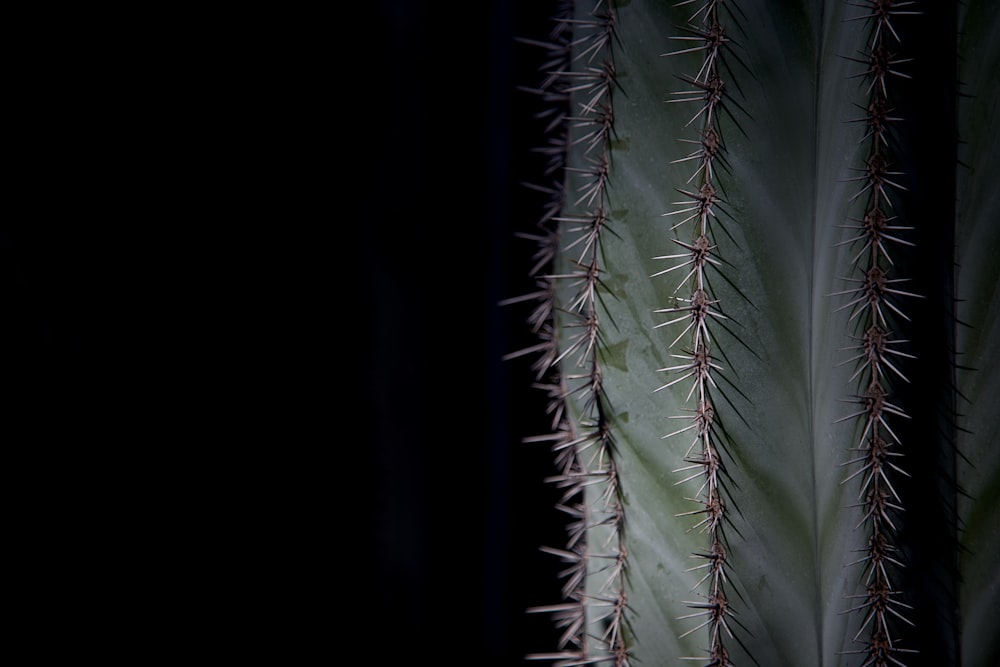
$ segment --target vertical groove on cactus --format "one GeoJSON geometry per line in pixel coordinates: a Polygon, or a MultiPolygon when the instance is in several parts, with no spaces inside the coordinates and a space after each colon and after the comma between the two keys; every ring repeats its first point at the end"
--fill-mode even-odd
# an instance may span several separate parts
{"type": "Polygon", "coordinates": [[[552,57],[539,93],[552,98],[566,112],[554,114],[550,128],[555,139],[544,149],[552,156],[554,185],[544,188],[552,193],[552,205],[539,235],[531,237],[538,243],[538,292],[524,297],[540,300],[529,322],[543,341],[537,346],[514,354],[541,353],[536,366],[540,387],[549,392],[553,433],[528,440],[551,442],[559,472],[551,481],[564,490],[560,507],[570,518],[566,548],[544,548],[567,564],[562,602],[529,610],[550,613],[562,632],[558,652],[531,654],[529,659],[554,661],[557,667],[608,661],[616,667],[628,666],[626,568],[623,501],[615,459],[613,428],[604,390],[601,360],[602,295],[602,237],[610,224],[608,184],[613,128],[613,91],[616,84],[612,52],[615,27],[614,10],[597,0],[589,11],[577,8],[573,2],[561,4],[550,46],[552,57]],[[570,397],[581,407],[574,419],[569,419],[570,397]],[[558,331],[571,332],[560,339],[558,331]]]}
{"type": "Polygon", "coordinates": [[[656,327],[684,324],[683,329],[667,346],[673,350],[683,341],[688,347],[670,355],[682,362],[659,370],[676,376],[655,390],[659,391],[688,380],[687,400],[695,403],[689,415],[671,416],[691,423],[663,437],[671,437],[694,431],[694,438],[683,459],[685,465],[673,471],[685,475],[677,484],[701,482],[693,497],[688,498],[699,507],[681,515],[701,517],[692,527],[707,534],[706,548],[693,556],[704,562],[688,571],[705,570],[694,586],[703,600],[686,602],[694,611],[679,618],[698,621],[682,637],[707,627],[707,656],[701,657],[688,656],[683,659],[706,660],[709,665],[725,667],[731,664],[725,638],[732,638],[733,613],[727,588],[728,548],[725,532],[727,500],[724,485],[725,468],[720,450],[723,445],[715,407],[716,372],[724,370],[713,355],[710,323],[727,319],[711,289],[708,269],[719,270],[722,264],[716,256],[715,227],[719,223],[717,212],[723,210],[718,165],[725,160],[725,147],[719,120],[728,93],[722,65],[723,55],[729,41],[722,20],[723,0],[708,0],[693,10],[685,35],[672,37],[686,46],[667,55],[701,52],[701,68],[693,75],[679,76],[691,88],[673,93],[668,103],[693,103],[698,106],[687,125],[697,129],[697,139],[682,139],[695,147],[694,151],[673,163],[692,162],[693,171],[685,186],[676,189],[685,198],[673,203],[678,208],[663,215],[680,218],[670,228],[672,233],[691,224],[689,240],[672,239],[682,252],[653,258],[671,262],[669,267],[651,276],[655,278],[670,273],[680,276],[674,289],[675,305],[655,311],[671,318],[656,327]],[[685,289],[687,297],[675,296],[685,289]]]}
{"type": "Polygon", "coordinates": [[[852,59],[866,68],[857,76],[865,81],[867,102],[863,120],[866,124],[864,165],[853,179],[861,185],[851,199],[864,202],[863,215],[850,226],[853,236],[843,243],[862,246],[851,262],[855,276],[846,279],[850,288],[837,294],[850,296],[841,309],[850,309],[849,321],[854,328],[855,354],[850,360],[858,365],[851,379],[859,388],[853,401],[861,407],[841,420],[856,420],[860,435],[850,448],[856,454],[847,464],[858,467],[845,481],[860,479],[858,499],[863,509],[863,523],[867,532],[867,550],[853,565],[861,565],[864,592],[851,596],[857,603],[848,610],[861,615],[860,627],[852,639],[865,647],[854,652],[866,656],[863,664],[878,667],[903,664],[903,654],[916,652],[899,644],[896,627],[900,623],[914,625],[909,616],[910,606],[902,601],[897,576],[903,566],[898,545],[898,527],[894,520],[904,509],[893,479],[908,474],[901,463],[903,444],[893,424],[910,416],[892,401],[897,383],[910,381],[899,366],[899,359],[914,357],[900,348],[909,342],[894,333],[911,321],[899,304],[905,298],[918,296],[901,288],[908,278],[895,276],[897,264],[892,258],[897,252],[915,245],[905,237],[914,228],[900,223],[896,215],[895,196],[906,189],[900,182],[903,173],[893,170],[893,124],[900,120],[894,114],[892,97],[893,77],[907,77],[900,67],[908,61],[895,54],[901,40],[892,20],[910,13],[913,2],[874,0],[860,5],[867,11],[856,19],[870,26],[864,56],[852,59]]]}
{"type": "Polygon", "coordinates": [[[894,124],[905,141],[897,142],[895,161],[904,166],[906,191],[900,194],[899,215],[913,227],[911,237],[914,242],[898,260],[900,274],[912,278],[911,289],[922,297],[909,300],[905,336],[917,361],[903,360],[910,383],[898,383],[899,401],[913,419],[898,422],[905,447],[907,476],[896,476],[893,484],[905,502],[906,512],[900,516],[899,544],[906,568],[899,573],[899,584],[912,608],[906,615],[914,624],[897,623],[900,644],[920,651],[910,664],[958,664],[957,576],[955,560],[957,540],[956,467],[957,450],[954,381],[955,215],[957,147],[956,136],[956,31],[958,2],[923,2],[902,9],[917,10],[892,22],[911,61],[904,66],[911,78],[894,77],[893,104],[902,120],[894,124]]]}

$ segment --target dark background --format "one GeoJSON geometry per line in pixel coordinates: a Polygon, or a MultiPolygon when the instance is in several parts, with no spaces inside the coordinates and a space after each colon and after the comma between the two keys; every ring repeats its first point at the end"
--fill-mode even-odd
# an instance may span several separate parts
{"type": "Polygon", "coordinates": [[[558,602],[559,562],[537,548],[563,544],[562,517],[552,509],[559,496],[541,480],[554,471],[551,454],[545,444],[522,444],[521,438],[548,430],[543,392],[531,389],[530,357],[503,363],[501,356],[532,344],[524,324],[530,305],[496,307],[501,299],[530,292],[531,242],[514,238],[514,231],[529,231],[542,213],[543,198],[519,183],[541,181],[542,160],[529,150],[543,144],[543,122],[534,118],[541,100],[515,87],[537,85],[542,49],[517,43],[515,37],[546,39],[552,2],[493,2],[466,3],[458,16],[431,3],[383,3],[380,51],[386,59],[386,110],[376,185],[392,183],[389,197],[372,195],[385,226],[366,226],[365,283],[372,291],[374,333],[368,341],[368,390],[376,445],[368,462],[375,475],[368,496],[375,513],[374,550],[378,596],[370,613],[394,624],[395,639],[385,648],[402,660],[422,653],[438,664],[521,665],[525,653],[555,650],[556,637],[549,616],[524,614],[528,606],[558,602]]]}
{"type": "Polygon", "coordinates": [[[515,36],[545,39],[552,2],[500,0],[466,3],[384,0],[357,14],[328,17],[258,10],[80,11],[17,17],[23,48],[11,72],[9,214],[0,227],[0,296],[8,485],[8,540],[18,632],[42,651],[134,664],[161,657],[269,655],[282,660],[316,650],[346,664],[516,665],[526,653],[553,650],[557,636],[547,616],[525,614],[527,607],[558,601],[560,563],[538,547],[562,543],[549,448],[520,441],[548,430],[544,395],[531,387],[530,359],[500,360],[533,342],[524,325],[530,305],[498,306],[498,301],[529,292],[532,243],[513,237],[537,221],[544,199],[519,183],[539,181],[543,161],[529,150],[544,141],[536,97],[516,90],[536,83],[541,50],[516,43],[515,36]]]}

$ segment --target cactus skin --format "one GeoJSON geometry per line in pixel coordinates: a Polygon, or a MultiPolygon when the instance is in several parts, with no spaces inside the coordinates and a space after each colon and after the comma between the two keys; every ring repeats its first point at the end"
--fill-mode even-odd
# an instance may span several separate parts
{"type": "Polygon", "coordinates": [[[537,307],[529,323],[541,337],[535,369],[550,400],[552,432],[528,439],[551,444],[560,461],[561,510],[570,515],[568,545],[545,547],[568,564],[563,600],[546,607],[562,630],[561,646],[529,656],[559,665],[652,663],[863,665],[990,665],[1000,659],[997,639],[982,616],[1000,595],[986,551],[999,539],[986,528],[995,506],[998,460],[986,443],[997,433],[997,418],[987,409],[998,326],[988,282],[998,271],[986,248],[997,248],[1000,203],[983,194],[997,146],[997,12],[986,3],[862,2],[660,2],[579,3],[555,23],[552,65],[539,92],[563,104],[542,147],[552,157],[551,209],[530,237],[539,244],[537,307]],[[982,367],[971,371],[961,361],[966,349],[982,367]],[[962,151],[955,131],[977,138],[962,151]]]}

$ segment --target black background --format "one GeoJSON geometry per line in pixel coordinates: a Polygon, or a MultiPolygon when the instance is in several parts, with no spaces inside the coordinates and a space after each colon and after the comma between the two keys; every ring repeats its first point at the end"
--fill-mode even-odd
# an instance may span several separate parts
{"type": "Polygon", "coordinates": [[[558,602],[558,562],[537,547],[562,545],[562,517],[552,509],[559,496],[541,480],[555,470],[546,444],[523,444],[520,439],[549,429],[543,393],[531,388],[530,357],[503,363],[502,355],[533,343],[524,325],[529,306],[496,307],[501,299],[530,292],[531,242],[514,238],[514,231],[529,231],[541,214],[542,197],[521,186],[520,181],[541,182],[542,161],[529,150],[543,144],[542,122],[533,118],[541,101],[515,87],[537,85],[542,50],[515,42],[515,37],[546,39],[552,2],[489,2],[448,17],[430,2],[384,6],[381,49],[393,80],[384,92],[392,101],[388,104],[377,184],[391,183],[389,198],[372,197],[382,209],[385,228],[367,227],[366,284],[375,290],[375,334],[369,342],[370,392],[377,446],[371,457],[376,480],[369,501],[376,510],[374,544],[380,597],[370,613],[396,625],[399,639],[387,648],[401,657],[428,653],[437,664],[520,665],[526,653],[554,650],[556,637],[548,616],[524,614],[528,606],[558,602]]]}
{"type": "Polygon", "coordinates": [[[17,17],[22,48],[11,76],[9,214],[0,228],[9,545],[17,633],[51,655],[98,656],[111,663],[243,654],[283,661],[318,652],[340,664],[515,665],[531,652],[554,650],[556,635],[548,617],[524,613],[529,606],[557,602],[559,562],[538,549],[564,538],[547,446],[520,442],[549,428],[543,394],[531,387],[530,357],[504,362],[501,356],[532,344],[523,322],[530,306],[499,307],[498,301],[530,291],[531,243],[514,237],[537,221],[544,199],[519,184],[540,180],[538,99],[516,88],[534,85],[542,53],[514,38],[545,39],[552,2],[494,0],[471,3],[383,0],[358,13],[329,16],[266,9],[85,10],[17,17]]]}

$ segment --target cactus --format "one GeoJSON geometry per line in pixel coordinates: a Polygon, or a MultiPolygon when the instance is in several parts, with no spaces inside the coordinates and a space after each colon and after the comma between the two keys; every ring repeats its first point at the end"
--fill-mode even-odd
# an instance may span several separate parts
{"type": "Polygon", "coordinates": [[[1000,200],[989,177],[999,173],[1000,13],[993,2],[701,0],[557,1],[548,41],[529,44],[547,53],[543,71],[524,85],[550,108],[536,149],[548,160],[547,181],[528,184],[549,197],[544,216],[524,225],[521,236],[536,246],[536,291],[507,300],[534,304],[527,322],[538,343],[508,355],[532,357],[537,390],[547,395],[550,429],[524,438],[554,453],[566,541],[541,547],[564,564],[561,599],[528,610],[551,615],[560,638],[527,659],[555,665],[949,665],[977,667],[1000,664],[1000,571],[998,409],[1000,200]]]}

